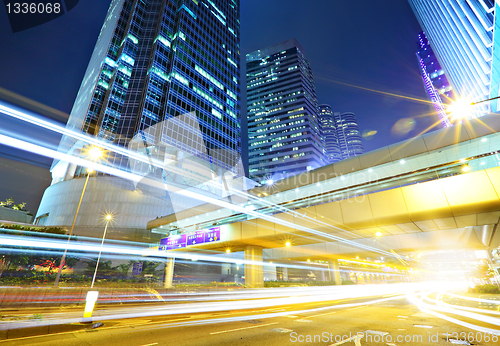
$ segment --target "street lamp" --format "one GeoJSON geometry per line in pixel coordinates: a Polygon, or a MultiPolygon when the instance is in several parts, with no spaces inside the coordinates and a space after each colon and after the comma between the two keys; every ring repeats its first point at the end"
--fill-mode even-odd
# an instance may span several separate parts
{"type": "MultiPolygon", "coordinates": [[[[67,252],[69,242],[71,238],[78,214],[83,198],[89,179],[90,175],[93,173],[93,169],[87,168],[87,175],[77,208],[75,214],[70,231],[68,235],[68,239],[66,247],[60,263],[54,285],[57,289],[59,283],[62,270],[65,260],[67,252]]],[[[92,159],[96,160],[102,157],[103,153],[102,149],[94,146],[88,150],[88,154],[92,159]]]]}
{"type": "Polygon", "coordinates": [[[92,283],[91,285],[91,289],[93,288],[95,280],[98,267],[100,260],[103,244],[106,234],[108,226],[109,223],[112,218],[112,215],[108,214],[107,216],[106,214],[106,222],[104,231],[103,235],[100,249],[96,265],[95,271],[93,277],[92,283]]]}

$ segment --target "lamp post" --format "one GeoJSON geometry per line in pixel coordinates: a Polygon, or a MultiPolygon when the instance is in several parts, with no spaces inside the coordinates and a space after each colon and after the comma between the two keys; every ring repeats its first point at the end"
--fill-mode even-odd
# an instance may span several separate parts
{"type": "Polygon", "coordinates": [[[93,277],[92,283],[91,285],[91,289],[93,288],[95,280],[98,267],[100,260],[103,244],[106,234],[109,222],[112,218],[112,216],[108,214],[107,216],[106,214],[106,222],[102,240],[98,257],[95,270],[93,277]]]}
{"type": "MultiPolygon", "coordinates": [[[[78,214],[83,198],[89,179],[90,175],[93,173],[93,169],[87,169],[88,174],[87,175],[77,208],[68,237],[67,244],[60,263],[56,277],[54,285],[57,289],[59,283],[62,270],[66,258],[68,247],[69,242],[71,238],[78,214]]],[[[103,155],[102,150],[98,147],[93,147],[89,149],[88,153],[91,158],[95,160],[99,159],[103,155]]]]}

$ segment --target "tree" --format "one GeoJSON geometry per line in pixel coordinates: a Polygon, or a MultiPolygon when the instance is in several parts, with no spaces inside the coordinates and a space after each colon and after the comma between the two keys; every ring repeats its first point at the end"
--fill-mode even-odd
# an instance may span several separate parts
{"type": "Polygon", "coordinates": [[[0,201],[0,207],[8,207],[14,204],[14,199],[11,197],[10,197],[4,201],[0,201]]]}
{"type": "Polygon", "coordinates": [[[23,201],[22,203],[16,204],[12,206],[12,209],[17,210],[23,210],[26,205],[25,201],[24,203],[23,201]]]}

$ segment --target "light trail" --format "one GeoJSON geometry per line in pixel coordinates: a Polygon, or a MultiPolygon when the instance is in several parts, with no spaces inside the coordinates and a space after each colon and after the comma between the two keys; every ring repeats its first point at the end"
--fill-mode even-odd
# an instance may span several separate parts
{"type": "MultiPolygon", "coordinates": [[[[165,182],[147,178],[99,163],[77,157],[51,149],[46,148],[11,137],[0,134],[0,142],[8,146],[52,158],[71,163],[125,179],[130,181],[137,182],[141,181],[150,186],[159,189],[165,189],[165,182]]],[[[172,185],[170,192],[179,194],[193,199],[198,200],[242,213],[247,214],[275,223],[294,229],[302,231],[319,236],[323,238],[334,240],[359,248],[383,254],[387,256],[395,256],[391,252],[379,249],[316,230],[303,226],[272,216],[261,213],[257,211],[246,209],[245,207],[227,202],[178,187],[172,185]]],[[[342,230],[333,226],[329,227],[342,230]]]]}
{"type": "MultiPolygon", "coordinates": [[[[171,258],[221,263],[232,263],[238,265],[244,264],[264,266],[265,267],[271,265],[267,262],[263,261],[252,261],[236,258],[228,258],[224,256],[205,255],[189,252],[163,252],[147,247],[129,246],[118,244],[106,244],[102,246],[102,251],[105,257],[111,256],[115,256],[119,258],[135,256],[144,260],[163,262],[168,258],[171,258]]],[[[31,248],[40,249],[49,252],[48,250],[56,250],[63,251],[67,248],[68,252],[76,256],[90,256],[99,252],[101,246],[99,242],[80,241],[76,240],[69,242],[63,239],[57,239],[0,234],[0,245],[25,248],[31,248]]],[[[328,269],[310,265],[293,264],[283,263],[274,263],[282,267],[311,270],[317,270],[328,271],[328,269]]],[[[9,249],[9,251],[23,253],[37,253],[37,250],[27,249],[9,249]]],[[[367,272],[354,269],[342,269],[339,271],[358,273],[372,274],[375,272],[367,272]]],[[[380,272],[374,274],[385,275],[406,276],[405,274],[391,273],[384,273],[380,272]]]]}
{"type": "MultiPolygon", "coordinates": [[[[483,310],[479,313],[466,311],[462,311],[461,307],[456,306],[449,304],[442,304],[441,297],[446,292],[446,288],[437,291],[432,289],[419,291],[418,293],[415,291],[408,293],[408,299],[422,311],[448,321],[480,332],[500,335],[500,329],[494,329],[471,323],[465,322],[458,318],[451,317],[445,314],[451,314],[470,319],[493,325],[500,326],[500,318],[490,317],[491,311],[483,310]],[[434,299],[429,297],[429,295],[434,293],[437,295],[434,299]],[[430,302],[426,304],[424,301],[430,302]]],[[[453,284],[447,284],[448,288],[453,288],[453,284]]]]}
{"type": "MultiPolygon", "coordinates": [[[[256,319],[279,317],[290,315],[315,313],[327,310],[343,309],[375,304],[391,300],[401,299],[405,297],[404,292],[422,287],[418,284],[390,284],[385,285],[373,285],[350,287],[335,286],[327,287],[310,287],[295,289],[275,289],[260,290],[256,293],[251,290],[242,293],[251,293],[252,299],[240,300],[242,292],[224,292],[225,299],[216,301],[157,305],[152,306],[124,307],[102,310],[95,310],[93,319],[100,321],[143,317],[208,313],[227,311],[248,310],[262,309],[271,307],[318,303],[337,300],[375,297],[387,294],[398,294],[398,295],[386,298],[377,298],[362,302],[342,304],[303,310],[294,310],[264,314],[247,314],[243,316],[196,321],[192,320],[167,325],[173,327],[187,325],[192,325],[208,323],[223,323],[256,319]]],[[[44,325],[82,322],[81,312],[68,312],[63,313],[67,318],[61,318],[59,313],[53,317],[47,316],[42,322],[29,322],[0,324],[0,330],[4,329],[25,328],[30,325],[40,326],[44,325]]],[[[207,294],[211,296],[212,292],[207,294]]]]}

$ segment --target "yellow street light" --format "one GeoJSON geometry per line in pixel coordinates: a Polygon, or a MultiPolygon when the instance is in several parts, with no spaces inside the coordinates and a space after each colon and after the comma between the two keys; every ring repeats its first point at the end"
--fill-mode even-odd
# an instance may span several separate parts
{"type": "Polygon", "coordinates": [[[226,249],[226,253],[230,253],[232,251],[230,249],[226,249]]]}
{"type": "MultiPolygon", "coordinates": [[[[57,289],[60,279],[60,278],[65,261],[68,247],[74,228],[76,221],[86,188],[88,184],[89,178],[94,171],[92,168],[87,168],[87,172],[88,172],[78,204],[69,234],[68,235],[67,245],[65,249],[59,266],[54,285],[57,289]]],[[[88,149],[88,154],[92,159],[97,160],[104,154],[101,148],[95,146],[88,149]]]]}
{"type": "Polygon", "coordinates": [[[382,236],[382,232],[378,231],[376,233],[377,238],[378,237],[382,236]]]}
{"type": "Polygon", "coordinates": [[[462,171],[465,172],[469,172],[470,171],[470,167],[468,165],[464,165],[466,166],[463,166],[462,171]]]}
{"type": "Polygon", "coordinates": [[[291,245],[292,244],[288,241],[288,243],[287,241],[285,245],[287,246],[285,247],[290,247],[291,245]]]}

